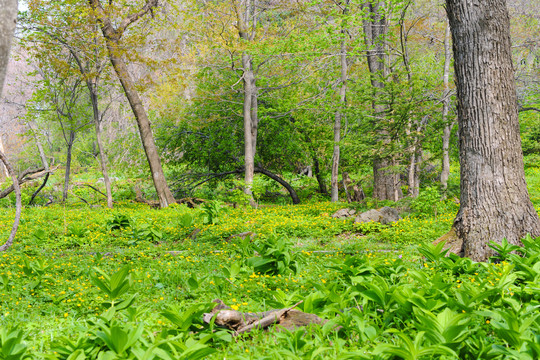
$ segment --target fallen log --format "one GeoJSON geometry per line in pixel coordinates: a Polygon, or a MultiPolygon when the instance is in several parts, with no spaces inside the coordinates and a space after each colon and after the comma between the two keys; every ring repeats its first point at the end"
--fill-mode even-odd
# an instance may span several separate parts
{"type": "Polygon", "coordinates": [[[269,328],[273,325],[279,326],[289,330],[313,324],[323,324],[327,321],[314,314],[308,313],[293,309],[304,301],[299,302],[293,306],[285,309],[276,309],[264,312],[254,313],[243,313],[232,309],[226,305],[219,299],[212,300],[218,304],[211,312],[203,314],[203,321],[209,323],[214,319],[214,324],[234,331],[235,336],[244,333],[248,333],[256,329],[261,329],[265,330],[269,328]]]}

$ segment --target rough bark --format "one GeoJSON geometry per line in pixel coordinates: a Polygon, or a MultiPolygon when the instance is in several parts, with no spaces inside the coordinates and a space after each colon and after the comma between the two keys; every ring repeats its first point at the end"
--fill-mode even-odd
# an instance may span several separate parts
{"type": "Polygon", "coordinates": [[[380,200],[388,200],[397,201],[402,198],[403,194],[400,185],[400,176],[392,168],[396,163],[392,159],[376,158],[373,162],[374,182],[373,197],[380,200]]]}
{"type": "Polygon", "coordinates": [[[453,121],[447,124],[446,124],[450,106],[449,85],[449,77],[451,57],[452,57],[450,41],[450,28],[448,24],[445,33],[444,45],[445,51],[445,59],[443,75],[444,94],[442,116],[442,120],[445,125],[443,129],[442,144],[442,167],[440,179],[441,187],[443,193],[446,193],[450,171],[450,165],[449,148],[451,132],[454,124],[453,121]]]}
{"type": "MultiPolygon", "coordinates": [[[[364,23],[364,29],[365,41],[368,49],[366,52],[368,65],[371,76],[371,82],[373,90],[373,100],[372,105],[375,117],[380,119],[384,118],[385,106],[375,101],[383,91],[385,85],[383,81],[388,75],[387,43],[386,38],[388,30],[388,21],[384,14],[384,6],[382,2],[367,2],[363,6],[368,16],[364,23]]],[[[373,197],[380,200],[390,200],[397,201],[403,196],[400,184],[399,174],[396,174],[394,170],[388,167],[397,165],[397,162],[387,156],[383,157],[376,156],[373,160],[374,186],[373,197]]],[[[386,131],[380,130],[378,136],[383,144],[388,144],[390,140],[386,131]]]]}
{"type": "MultiPolygon", "coordinates": [[[[344,111],[346,103],[347,81],[348,74],[347,53],[345,38],[347,34],[346,28],[342,28],[340,32],[342,37],[340,44],[340,71],[341,69],[340,80],[341,85],[340,88],[339,107],[335,114],[334,131],[334,139],[332,163],[331,186],[331,201],[335,202],[339,201],[339,186],[338,179],[339,175],[340,153],[341,130],[343,117],[345,116],[344,111]]],[[[346,15],[348,11],[349,0],[347,0],[342,3],[343,9],[343,15],[346,15]]]]}
{"type": "Polygon", "coordinates": [[[521,245],[521,240],[528,232],[533,236],[540,236],[540,220],[530,200],[526,186],[519,128],[517,100],[512,59],[508,12],[505,0],[445,0],[452,34],[457,92],[461,175],[461,188],[460,209],[454,221],[456,236],[463,241],[463,254],[476,261],[486,261],[494,252],[487,246],[490,241],[500,242],[504,237],[512,244],[521,245]]]}
{"type": "Polygon", "coordinates": [[[155,188],[159,199],[160,207],[164,208],[170,204],[175,203],[174,197],[167,184],[162,167],[160,158],[151,128],[150,122],[126,63],[123,58],[120,43],[123,34],[129,26],[143,16],[152,11],[158,4],[158,0],[150,0],[137,12],[130,14],[120,21],[114,23],[118,24],[116,27],[99,0],[88,0],[90,5],[94,11],[99,23],[104,37],[106,41],[109,57],[119,80],[123,88],[131,108],[136,119],[143,146],[149,165],[155,188]]]}
{"type": "Polygon", "coordinates": [[[17,15],[17,0],[0,0],[0,96],[2,93],[8,63],[11,44],[15,28],[17,15]]]}

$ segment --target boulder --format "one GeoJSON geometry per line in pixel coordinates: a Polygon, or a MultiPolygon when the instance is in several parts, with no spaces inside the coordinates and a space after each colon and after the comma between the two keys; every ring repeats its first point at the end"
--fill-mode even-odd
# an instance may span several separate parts
{"type": "Polygon", "coordinates": [[[341,209],[335,212],[332,216],[332,218],[339,218],[337,219],[346,218],[352,216],[356,214],[356,210],[347,208],[343,209],[341,209]]]}
{"type": "Polygon", "coordinates": [[[382,224],[389,224],[393,222],[399,221],[401,218],[398,211],[395,208],[387,207],[386,206],[378,210],[383,215],[383,219],[381,221],[382,224]]]}
{"type": "Polygon", "coordinates": [[[375,209],[372,209],[358,215],[355,220],[355,223],[363,223],[372,221],[376,222],[380,222],[383,217],[383,214],[379,211],[375,209]]]}
{"type": "Polygon", "coordinates": [[[384,207],[378,210],[372,209],[358,215],[355,220],[355,223],[363,223],[372,221],[376,222],[380,222],[382,224],[389,224],[397,221],[401,219],[397,210],[389,207],[384,207]]]}

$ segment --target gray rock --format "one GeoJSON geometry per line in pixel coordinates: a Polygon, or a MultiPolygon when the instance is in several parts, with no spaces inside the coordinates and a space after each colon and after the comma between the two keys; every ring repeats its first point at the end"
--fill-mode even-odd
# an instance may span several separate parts
{"type": "Polygon", "coordinates": [[[397,221],[401,219],[397,210],[389,207],[384,207],[378,210],[372,209],[358,215],[355,220],[355,223],[364,223],[372,221],[376,222],[380,222],[382,224],[389,224],[397,221]]]}
{"type": "Polygon", "coordinates": [[[363,223],[372,221],[376,222],[380,222],[383,217],[384,217],[382,213],[376,209],[372,209],[358,215],[355,220],[355,223],[363,223]]]}
{"type": "Polygon", "coordinates": [[[382,212],[383,218],[381,221],[382,224],[389,224],[393,222],[399,221],[401,218],[398,211],[396,209],[389,207],[384,207],[378,210],[381,214],[382,212]]]}
{"type": "Polygon", "coordinates": [[[343,209],[341,209],[335,212],[332,216],[334,218],[346,218],[352,216],[356,214],[356,210],[347,208],[343,209]]]}

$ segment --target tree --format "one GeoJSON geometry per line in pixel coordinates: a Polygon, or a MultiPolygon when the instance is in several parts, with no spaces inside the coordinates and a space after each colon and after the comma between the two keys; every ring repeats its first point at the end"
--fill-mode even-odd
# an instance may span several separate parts
{"type": "MultiPolygon", "coordinates": [[[[340,68],[341,72],[340,81],[340,102],[341,108],[337,110],[335,114],[334,131],[334,142],[332,162],[331,187],[331,201],[336,203],[339,199],[339,192],[338,181],[340,157],[340,148],[341,134],[342,120],[345,115],[344,110],[346,103],[347,82],[348,74],[347,54],[346,43],[347,29],[343,25],[340,32],[342,37],[340,43],[340,68]]],[[[341,10],[343,15],[346,15],[349,9],[349,0],[345,0],[343,4],[339,4],[341,10]]]]}
{"type": "MultiPolygon", "coordinates": [[[[389,25],[388,20],[389,10],[383,1],[368,1],[363,6],[367,16],[364,22],[364,32],[367,49],[367,59],[368,65],[371,75],[371,81],[374,99],[372,103],[374,114],[380,123],[384,120],[384,116],[386,112],[385,105],[380,103],[376,98],[380,98],[385,86],[385,82],[389,74],[387,35],[389,25]]],[[[376,156],[373,160],[373,168],[374,182],[373,197],[382,200],[390,200],[397,201],[403,196],[400,184],[400,178],[398,173],[391,167],[397,166],[397,161],[390,156],[376,156]]],[[[383,129],[379,131],[378,140],[384,144],[388,145],[390,141],[387,131],[383,129]]]]}
{"type": "MultiPolygon", "coordinates": [[[[17,0],[0,0],[0,97],[2,94],[3,88],[12,39],[15,28],[17,11],[17,0]]],[[[21,214],[21,194],[17,177],[7,160],[4,154],[0,152],[0,160],[6,167],[13,180],[13,184],[16,194],[16,211],[15,220],[9,237],[5,244],[0,247],[0,251],[5,251],[12,245],[18,226],[21,214]]]]}
{"type": "Polygon", "coordinates": [[[493,252],[488,246],[490,241],[501,242],[504,237],[510,244],[521,245],[521,239],[527,234],[540,236],[540,220],[530,200],[526,186],[519,128],[517,101],[512,59],[508,12],[505,0],[446,0],[447,12],[452,34],[456,85],[457,89],[461,176],[461,190],[460,209],[453,223],[454,234],[446,234],[455,250],[476,261],[486,261],[493,252]]]}
{"type": "Polygon", "coordinates": [[[17,10],[17,0],[0,0],[0,95],[2,94],[3,86],[5,78],[7,66],[9,58],[9,51],[10,49],[16,22],[17,10]]]}
{"type": "MultiPolygon", "coordinates": [[[[114,14],[114,10],[119,7],[111,1],[104,7],[100,0],[88,0],[95,17],[100,25],[103,35],[105,39],[111,63],[123,88],[137,122],[144,150],[149,164],[154,185],[159,199],[160,207],[164,208],[175,202],[174,197],[167,184],[164,174],[158,150],[155,144],[150,122],[136,86],[130,74],[126,61],[123,57],[122,45],[121,42],[123,36],[130,26],[146,15],[152,12],[158,5],[158,0],[148,0],[139,10],[127,15],[123,14],[114,14]]],[[[126,8],[133,8],[131,3],[126,8]]]]}

